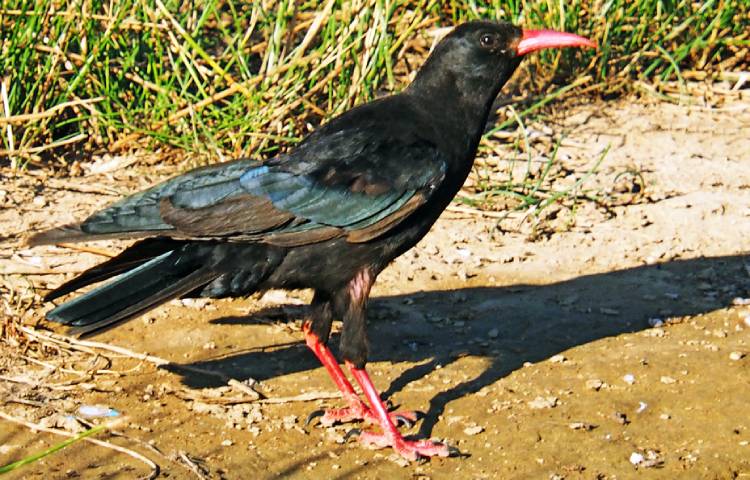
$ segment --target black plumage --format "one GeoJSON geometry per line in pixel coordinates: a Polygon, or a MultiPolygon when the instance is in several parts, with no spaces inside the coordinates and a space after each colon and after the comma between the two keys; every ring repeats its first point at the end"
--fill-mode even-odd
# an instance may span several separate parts
{"type": "MultiPolygon", "coordinates": [[[[530,32],[506,23],[471,22],[460,26],[439,43],[407,90],[352,109],[316,130],[291,152],[261,162],[247,159],[196,169],[124,199],[78,223],[32,236],[31,245],[110,238],[142,238],[119,255],[54,290],[46,298],[51,300],[95,282],[118,276],[113,281],[50,311],[47,318],[71,326],[81,334],[114,326],[173,298],[191,296],[241,296],[269,288],[313,288],[315,295],[308,325],[308,342],[347,395],[326,346],[333,317],[343,320],[340,352],[367,394],[365,366],[368,349],[364,306],[372,283],[389,262],[415,245],[427,232],[464,183],[472,164],[493,101],[526,52],[550,46],[591,46],[585,39],[567,34],[530,32]]],[[[406,440],[391,438],[389,444],[406,456],[446,454],[448,450],[423,444],[404,447],[406,440]]],[[[382,404],[368,397],[382,424],[382,404]]],[[[396,435],[384,424],[387,435],[396,435]]]]}

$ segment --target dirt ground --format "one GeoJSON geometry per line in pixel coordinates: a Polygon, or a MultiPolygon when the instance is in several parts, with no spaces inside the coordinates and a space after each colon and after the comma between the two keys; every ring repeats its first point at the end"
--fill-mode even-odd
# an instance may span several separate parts
{"type": "MultiPolygon", "coordinates": [[[[747,97],[737,93],[719,108],[628,100],[570,107],[539,128],[540,136],[567,133],[559,153],[569,171],[559,182],[573,182],[610,145],[597,175],[586,185],[605,196],[639,189],[607,204],[584,201],[538,223],[515,215],[501,221],[461,208],[447,212],[427,237],[380,276],[370,306],[371,371],[376,384],[393,404],[426,412],[426,417],[406,433],[445,440],[463,455],[406,466],[387,451],[370,451],[342,438],[352,425],[304,428],[304,418],[316,408],[341,405],[326,374],[305,347],[299,329],[309,292],[269,292],[259,298],[219,301],[175,301],[143,317],[92,339],[170,361],[164,366],[98,348],[48,340],[21,348],[6,343],[0,352],[0,409],[4,414],[61,429],[82,429],[73,416],[83,404],[114,407],[124,418],[114,427],[122,436],[96,436],[139,453],[160,465],[159,478],[410,478],[505,479],[750,478],[750,214],[750,110],[747,97]],[[266,400],[249,403],[246,388],[226,385],[229,378],[253,384],[266,400]]],[[[37,170],[20,178],[6,178],[0,198],[0,232],[4,237],[0,258],[6,308],[19,309],[30,302],[23,323],[55,329],[40,320],[45,307],[24,295],[32,284],[40,293],[104,257],[54,246],[30,250],[18,245],[22,233],[80,218],[124,193],[174,173],[174,167],[151,165],[147,154],[131,161],[112,156],[82,167],[82,176],[60,179],[37,170]]],[[[137,458],[90,443],[80,442],[12,474],[8,478],[134,478],[149,475],[150,467],[137,458]]],[[[15,461],[63,440],[0,418],[0,465],[15,461]]],[[[99,253],[116,250],[116,244],[94,245],[99,253]]]]}

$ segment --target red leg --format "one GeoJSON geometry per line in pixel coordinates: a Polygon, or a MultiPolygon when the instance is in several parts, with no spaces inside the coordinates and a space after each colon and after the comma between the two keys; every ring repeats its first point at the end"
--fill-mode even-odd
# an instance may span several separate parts
{"type": "Polygon", "coordinates": [[[304,322],[303,327],[306,344],[310,348],[326,369],[336,385],[341,392],[345,401],[349,404],[348,408],[332,410],[327,410],[321,419],[321,424],[329,426],[337,422],[344,422],[359,418],[364,418],[366,407],[356,394],[352,386],[345,376],[338,363],[332,353],[322,341],[311,331],[309,322],[304,322]]]}
{"type": "Polygon", "coordinates": [[[407,459],[413,461],[423,457],[439,456],[446,457],[450,454],[449,448],[444,444],[433,442],[429,440],[415,441],[406,440],[396,428],[385,406],[365,369],[358,369],[347,361],[347,366],[354,377],[363,390],[364,394],[376,416],[383,432],[378,434],[369,432],[362,432],[359,438],[362,443],[379,448],[391,447],[398,453],[407,459]]]}
{"type": "MultiPolygon", "coordinates": [[[[360,399],[345,376],[337,361],[328,347],[311,331],[309,322],[304,322],[303,329],[306,343],[326,369],[349,406],[344,408],[326,410],[320,420],[323,425],[330,426],[336,423],[343,423],[358,420],[364,420],[374,424],[380,420],[360,399]]],[[[417,419],[414,412],[394,412],[387,414],[397,420],[414,423],[417,419]]],[[[314,418],[315,412],[307,420],[314,418]]]]}

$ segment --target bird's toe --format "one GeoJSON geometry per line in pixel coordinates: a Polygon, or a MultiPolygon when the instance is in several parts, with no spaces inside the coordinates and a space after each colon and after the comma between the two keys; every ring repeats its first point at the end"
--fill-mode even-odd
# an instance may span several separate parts
{"type": "Polygon", "coordinates": [[[323,410],[315,410],[308,415],[304,423],[304,426],[307,427],[317,418],[325,416],[326,412],[323,410]]]}

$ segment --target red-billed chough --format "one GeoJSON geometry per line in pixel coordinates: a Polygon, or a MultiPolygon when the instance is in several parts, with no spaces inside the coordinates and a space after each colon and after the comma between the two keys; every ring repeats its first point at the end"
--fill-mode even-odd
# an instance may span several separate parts
{"type": "Polygon", "coordinates": [[[347,408],[327,411],[321,420],[325,423],[363,419],[379,423],[381,433],[361,433],[361,442],[380,447],[390,446],[407,459],[450,454],[447,446],[427,440],[405,440],[394,425],[394,418],[414,419],[409,413],[389,413],[365,370],[368,353],[365,310],[370,288],[380,272],[395,258],[414,246],[427,232],[458,191],[469,173],[494,99],[527,53],[547,47],[595,47],[591,41],[569,33],[523,30],[508,23],[470,22],[453,29],[437,46],[405,91],[353,108],[314,131],[292,151],[264,161],[243,159],[193,170],[118,201],[81,222],[37,234],[28,241],[33,245],[127,237],[139,240],[115,258],[94,267],[49,293],[45,300],[52,300],[96,282],[117,278],[46,313],[48,319],[72,326],[75,333],[84,334],[100,331],[133,318],[176,297],[241,297],[269,288],[314,288],[311,312],[304,325],[306,343],[319,358],[343,394],[347,408]],[[368,403],[362,402],[327,346],[333,317],[343,321],[339,352],[368,403]]]}

